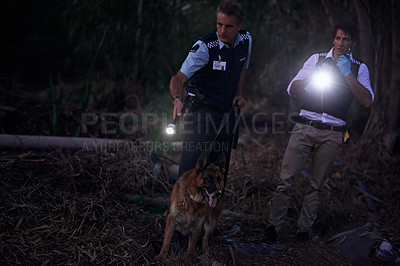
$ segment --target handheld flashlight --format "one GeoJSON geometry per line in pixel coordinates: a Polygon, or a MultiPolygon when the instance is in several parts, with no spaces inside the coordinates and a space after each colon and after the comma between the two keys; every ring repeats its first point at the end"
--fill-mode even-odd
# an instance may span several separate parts
{"type": "Polygon", "coordinates": [[[321,69],[313,73],[311,80],[312,78],[312,85],[318,89],[320,90],[324,90],[330,87],[332,87],[331,86],[333,82],[332,74],[329,70],[325,69],[321,69]]]}
{"type": "Polygon", "coordinates": [[[175,133],[175,128],[179,122],[180,118],[180,116],[176,116],[174,120],[170,123],[168,125],[166,129],[166,133],[170,135],[175,133]]]}
{"type": "Polygon", "coordinates": [[[166,133],[170,135],[175,133],[175,129],[179,122],[181,117],[185,112],[187,109],[190,110],[192,105],[194,102],[195,101],[199,101],[204,102],[204,95],[197,95],[193,93],[189,92],[188,91],[188,96],[185,100],[181,110],[181,116],[179,116],[177,115],[174,120],[170,123],[168,125],[166,129],[166,133]]]}

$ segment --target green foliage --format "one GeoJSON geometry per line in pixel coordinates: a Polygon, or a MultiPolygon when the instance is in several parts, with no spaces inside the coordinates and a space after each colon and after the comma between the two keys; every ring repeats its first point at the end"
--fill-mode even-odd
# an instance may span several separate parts
{"type": "MultiPolygon", "coordinates": [[[[58,76],[65,79],[71,78],[86,80],[100,79],[118,83],[129,80],[138,85],[136,94],[150,100],[158,93],[168,91],[169,78],[178,71],[194,40],[215,29],[217,0],[184,0],[180,1],[160,0],[118,0],[54,1],[38,0],[28,4],[9,1],[5,4],[10,11],[5,18],[13,22],[17,30],[10,28],[5,33],[6,44],[17,57],[5,57],[14,74],[30,77],[32,72],[37,80],[42,76],[58,76]],[[13,39],[17,39],[14,44],[7,42],[13,39]],[[19,38],[11,38],[12,34],[17,34],[19,38]],[[28,65],[24,62],[35,62],[28,65]]],[[[324,4],[331,4],[328,6],[337,18],[356,20],[351,0],[315,1],[293,0],[239,0],[245,12],[243,28],[251,33],[253,38],[252,54],[246,87],[246,96],[268,97],[273,101],[281,102],[282,97],[286,97],[285,88],[306,59],[313,53],[328,50],[331,46],[331,28],[324,4]]],[[[112,95],[108,92],[97,94],[88,87],[83,87],[82,110],[87,106],[87,97],[91,92],[99,106],[104,106],[112,95]]],[[[120,89],[122,96],[131,94],[129,86],[113,86],[120,89]]]]}
{"type": "Polygon", "coordinates": [[[132,77],[137,82],[153,89],[164,89],[169,77],[178,70],[181,63],[190,47],[191,42],[200,34],[205,34],[210,29],[201,29],[204,23],[200,23],[200,18],[209,18],[201,11],[211,6],[209,4],[196,1],[190,1],[180,4],[169,1],[132,1],[128,0],[114,1],[80,1],[68,6],[63,15],[65,24],[69,29],[69,42],[74,45],[75,60],[79,61],[79,65],[86,66],[88,73],[92,65],[94,71],[106,71],[107,75],[112,78],[132,77]],[[199,21],[195,23],[189,21],[195,13],[194,21],[199,21]]]}

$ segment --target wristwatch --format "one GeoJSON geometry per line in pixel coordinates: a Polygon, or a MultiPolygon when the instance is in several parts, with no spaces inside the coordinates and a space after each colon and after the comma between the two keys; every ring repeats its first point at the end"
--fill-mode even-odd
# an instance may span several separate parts
{"type": "Polygon", "coordinates": [[[176,99],[178,98],[183,104],[183,99],[179,96],[174,96],[173,101],[174,104],[175,100],[176,99]]]}

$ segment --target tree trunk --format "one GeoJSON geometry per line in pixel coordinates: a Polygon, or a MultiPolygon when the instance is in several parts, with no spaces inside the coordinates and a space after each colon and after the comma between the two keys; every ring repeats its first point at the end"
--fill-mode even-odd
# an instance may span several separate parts
{"type": "Polygon", "coordinates": [[[375,80],[374,85],[375,101],[372,106],[370,116],[361,139],[358,145],[363,151],[360,151],[360,160],[371,158],[375,158],[374,162],[383,166],[391,161],[391,154],[394,150],[395,145],[398,140],[399,130],[399,90],[399,44],[398,28],[399,20],[399,3],[395,0],[390,1],[379,1],[374,8],[374,14],[370,16],[375,20],[370,23],[374,25],[375,47],[375,80]],[[381,17],[375,14],[386,14],[381,17]]]}
{"type": "Polygon", "coordinates": [[[363,60],[369,68],[370,72],[373,73],[374,69],[373,70],[374,62],[374,57],[372,43],[372,33],[371,24],[369,16],[369,9],[368,4],[366,0],[354,0],[353,3],[356,11],[359,30],[360,32],[359,41],[361,53],[360,56],[361,60],[363,60]]]}
{"type": "Polygon", "coordinates": [[[143,33],[145,29],[144,28],[143,15],[142,17],[143,11],[143,0],[139,0],[138,3],[137,16],[138,22],[135,39],[135,42],[138,47],[136,49],[133,61],[134,67],[134,73],[135,81],[137,81],[140,85],[142,69],[142,64],[141,60],[143,57],[144,49],[143,44],[144,42],[143,37],[144,33],[143,33]]]}
{"type": "Polygon", "coordinates": [[[400,52],[399,45],[400,47],[399,25],[400,21],[399,17],[400,13],[400,6],[399,1],[395,0],[391,0],[392,34],[392,53],[391,62],[392,64],[390,85],[388,99],[388,114],[390,114],[388,121],[388,128],[385,137],[384,141],[385,145],[388,150],[393,151],[395,146],[398,141],[400,128],[399,127],[399,121],[400,109],[399,105],[400,101],[400,95],[399,91],[400,87],[400,79],[399,75],[400,71],[400,52]]]}
{"type": "Polygon", "coordinates": [[[321,0],[322,5],[324,9],[326,15],[331,27],[332,30],[334,26],[335,25],[335,21],[334,19],[335,17],[333,13],[334,9],[331,0],[321,0]]]}

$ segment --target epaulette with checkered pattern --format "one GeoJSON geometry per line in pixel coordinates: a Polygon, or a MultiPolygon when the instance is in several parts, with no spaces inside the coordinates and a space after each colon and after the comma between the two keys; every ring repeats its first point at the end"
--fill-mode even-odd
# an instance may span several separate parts
{"type": "Polygon", "coordinates": [[[362,62],[359,61],[353,58],[352,57],[351,62],[354,64],[361,65],[362,62]]]}
{"type": "Polygon", "coordinates": [[[219,43],[218,40],[214,40],[216,41],[213,41],[206,43],[207,47],[211,49],[211,48],[216,47],[220,44],[219,43]]]}
{"type": "MultiPolygon", "coordinates": [[[[205,43],[209,49],[220,46],[219,45],[218,38],[216,32],[216,31],[202,37],[199,39],[198,40],[205,42],[205,43]]],[[[243,30],[241,30],[237,33],[239,33],[243,40],[249,40],[249,36],[247,31],[243,30]]]]}
{"type": "Polygon", "coordinates": [[[215,47],[219,46],[218,39],[216,32],[217,31],[213,31],[213,32],[206,35],[196,40],[196,41],[200,40],[204,42],[207,46],[209,49],[215,47]]]}
{"type": "Polygon", "coordinates": [[[243,30],[240,30],[239,33],[243,40],[249,40],[249,36],[247,31],[243,30]]]}
{"type": "Polygon", "coordinates": [[[326,53],[319,53],[319,57],[326,57],[328,53],[324,52],[326,53]]]}
{"type": "MultiPolygon", "coordinates": [[[[351,71],[356,78],[357,78],[360,65],[362,64],[362,62],[356,59],[352,58],[351,61],[351,71]]],[[[322,53],[318,53],[319,57],[317,62],[317,66],[321,65],[326,59],[326,57],[328,53],[326,52],[322,53]]]]}
{"type": "MultiPolygon", "coordinates": [[[[351,62],[354,64],[361,65],[362,62],[354,58],[351,58],[351,62]]],[[[322,53],[319,53],[319,55],[318,53],[319,57],[323,57],[324,59],[326,57],[328,53],[326,52],[322,53]]]]}

